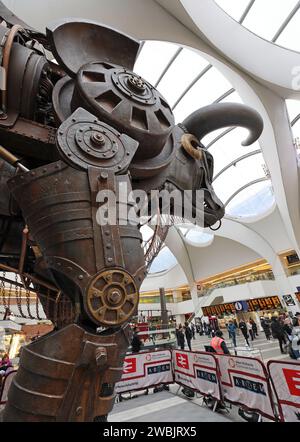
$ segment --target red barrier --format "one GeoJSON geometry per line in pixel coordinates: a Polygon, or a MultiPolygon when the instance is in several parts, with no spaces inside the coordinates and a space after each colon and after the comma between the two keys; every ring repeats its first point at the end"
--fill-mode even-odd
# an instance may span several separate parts
{"type": "Polygon", "coordinates": [[[256,412],[272,420],[276,420],[274,410],[275,410],[269,378],[267,371],[263,363],[259,360],[254,358],[238,356],[234,356],[217,354],[216,357],[219,363],[222,390],[224,399],[233,404],[241,406],[247,410],[256,412]]]}
{"type": "Polygon", "coordinates": [[[267,367],[275,394],[278,402],[279,416],[281,421],[286,422],[300,422],[300,362],[290,362],[273,360],[268,362],[267,367]]]}
{"type": "Polygon", "coordinates": [[[159,350],[161,351],[143,352],[126,356],[124,363],[123,374],[120,382],[116,383],[116,393],[121,393],[149,388],[159,385],[172,383],[174,382],[172,368],[172,358],[170,350],[159,350]]]}
{"type": "Polygon", "coordinates": [[[191,352],[179,350],[173,350],[174,381],[181,386],[186,386],[195,391],[199,392],[205,396],[210,396],[217,400],[221,400],[221,390],[220,386],[217,361],[213,354],[205,352],[191,352]]]}

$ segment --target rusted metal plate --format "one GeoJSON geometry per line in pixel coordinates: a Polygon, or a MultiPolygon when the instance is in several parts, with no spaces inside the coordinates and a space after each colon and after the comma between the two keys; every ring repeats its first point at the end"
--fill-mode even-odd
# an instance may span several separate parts
{"type": "Polygon", "coordinates": [[[102,60],[103,62],[114,63],[129,69],[133,68],[138,52],[140,46],[140,42],[120,32],[108,27],[92,21],[82,19],[78,20],[70,19],[64,19],[47,26],[47,36],[51,45],[52,51],[56,59],[59,63],[71,77],[74,77],[82,66],[96,60],[102,60]]]}

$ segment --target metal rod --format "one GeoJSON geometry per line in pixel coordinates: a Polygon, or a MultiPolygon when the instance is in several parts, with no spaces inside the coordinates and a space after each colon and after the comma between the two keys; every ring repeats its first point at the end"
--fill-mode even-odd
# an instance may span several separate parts
{"type": "Polygon", "coordinates": [[[233,194],[231,196],[226,202],[224,205],[225,207],[241,192],[249,187],[253,185],[261,182],[268,181],[269,179],[268,177],[264,177],[252,181],[248,183],[240,188],[233,194]]]}
{"type": "Polygon", "coordinates": [[[171,59],[162,72],[160,76],[155,85],[155,88],[157,88],[159,84],[171,66],[177,58],[180,53],[183,49],[181,46],[175,53],[171,59]]]}
{"type": "Polygon", "coordinates": [[[197,76],[189,85],[180,96],[173,105],[172,110],[174,110],[180,102],[189,91],[197,82],[197,81],[205,75],[213,66],[210,64],[204,68],[197,76]]]}
{"type": "Polygon", "coordinates": [[[0,157],[17,169],[18,168],[22,170],[24,172],[29,172],[29,169],[28,169],[23,165],[20,163],[20,159],[6,149],[2,146],[0,146],[0,157]]]}
{"type": "Polygon", "coordinates": [[[250,11],[255,2],[255,0],[250,0],[250,1],[247,6],[239,21],[240,24],[242,24],[245,19],[250,11]]]}
{"type": "Polygon", "coordinates": [[[300,7],[300,1],[297,2],[297,3],[286,19],[284,21],[274,36],[271,41],[275,43],[278,39],[282,33],[288,25],[292,19],[299,9],[300,7]]]}
{"type": "Polygon", "coordinates": [[[261,149],[259,149],[248,153],[244,155],[239,157],[228,164],[219,172],[216,175],[213,180],[214,181],[220,176],[227,170],[239,162],[244,160],[252,156],[262,153],[261,149]]]}

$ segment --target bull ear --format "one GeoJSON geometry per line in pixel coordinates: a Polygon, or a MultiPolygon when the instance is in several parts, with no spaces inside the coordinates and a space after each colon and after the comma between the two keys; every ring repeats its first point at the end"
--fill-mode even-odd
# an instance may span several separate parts
{"type": "Polygon", "coordinates": [[[60,65],[67,72],[69,76],[74,77],[82,66],[88,63],[95,62],[106,62],[123,66],[125,68],[132,70],[139,51],[140,42],[128,36],[113,29],[89,20],[75,19],[64,19],[53,23],[47,27],[47,36],[54,56],[60,65]]]}

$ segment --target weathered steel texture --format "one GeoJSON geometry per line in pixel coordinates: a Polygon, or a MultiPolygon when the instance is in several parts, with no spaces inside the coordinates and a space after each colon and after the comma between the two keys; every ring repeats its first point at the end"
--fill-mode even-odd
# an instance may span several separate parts
{"type": "Polygon", "coordinates": [[[114,63],[125,67],[129,69],[133,68],[138,52],[140,46],[140,42],[118,31],[89,20],[84,20],[64,19],[47,26],[47,36],[51,46],[53,54],[59,63],[71,77],[75,75],[83,65],[99,60],[109,63],[114,63]]]}
{"type": "MultiPolygon", "coordinates": [[[[128,225],[121,226],[109,224],[104,227],[97,224],[97,195],[103,182],[105,189],[109,189],[109,175],[105,170],[90,167],[88,172],[76,170],[59,161],[24,174],[17,175],[9,181],[9,186],[14,197],[21,208],[24,218],[34,240],[39,245],[59,288],[73,299],[74,303],[78,302],[79,292],[85,299],[88,288],[98,273],[101,274],[105,268],[125,268],[133,276],[144,264],[144,257],[141,245],[142,239],[138,226],[128,225]],[[129,252],[136,249],[135,255],[129,252]]],[[[117,183],[122,180],[126,183],[129,193],[131,188],[128,176],[116,176],[111,172],[111,188],[118,196],[118,188],[117,183]]],[[[106,325],[106,321],[102,322],[100,315],[97,319],[91,311],[83,311],[82,316],[88,315],[96,325],[106,325]]],[[[115,325],[123,324],[128,318],[124,315],[115,325]]],[[[139,295],[135,289],[136,296],[135,307],[139,295]]],[[[135,284],[139,287],[141,283],[137,280],[135,284]]],[[[119,209],[118,199],[116,209],[119,209]]]]}
{"type": "Polygon", "coordinates": [[[80,106],[86,108],[101,120],[111,125],[120,131],[127,134],[139,142],[139,148],[136,154],[137,159],[142,159],[152,158],[161,152],[174,126],[174,118],[171,110],[166,101],[152,85],[128,69],[108,62],[94,62],[83,66],[78,72],[72,102],[72,111],[80,106]]]}
{"type": "Polygon", "coordinates": [[[8,403],[4,412],[3,421],[11,422],[92,422],[100,419],[104,420],[113,407],[114,401],[114,384],[120,380],[122,373],[122,364],[129,342],[130,335],[129,326],[112,331],[109,335],[88,333],[82,328],[74,324],[49,334],[32,343],[23,349],[19,369],[10,389],[8,397],[8,403]]]}
{"type": "Polygon", "coordinates": [[[138,142],[124,134],[120,133],[111,127],[95,118],[96,117],[80,107],[58,128],[57,142],[57,146],[63,160],[72,166],[87,170],[91,166],[108,169],[115,173],[122,173],[126,172],[138,148],[138,142]]]}
{"type": "MultiPolygon", "coordinates": [[[[114,384],[120,379],[124,357],[128,346],[128,320],[137,313],[139,290],[152,259],[157,255],[168,231],[167,227],[158,228],[144,259],[139,221],[123,222],[133,204],[120,198],[124,188],[128,196],[132,189],[180,191],[190,190],[190,217],[204,212],[204,226],[211,226],[224,216],[224,206],[212,190],[213,158],[201,143],[201,137],[211,131],[230,124],[250,128],[251,135],[247,142],[253,142],[262,134],[261,118],[251,108],[230,103],[214,105],[197,111],[176,127],[170,106],[152,85],[132,71],[140,45],[139,41],[92,21],[66,19],[49,26],[46,37],[36,32],[11,14],[0,1],[0,14],[9,26],[0,25],[0,65],[3,65],[3,52],[8,69],[8,91],[1,103],[8,106],[0,116],[0,133],[2,146],[19,158],[12,161],[15,171],[0,161],[0,268],[5,272],[21,270],[24,286],[31,281],[47,316],[58,330],[33,343],[22,351],[19,371],[12,385],[4,415],[4,421],[103,421],[113,406],[114,384]],[[27,44],[35,38],[47,49],[51,48],[59,66],[49,61],[34,44],[27,44]],[[116,220],[100,221],[108,206],[116,208],[116,220]],[[115,201],[106,203],[102,197],[105,190],[115,195],[115,201]],[[204,201],[197,209],[197,189],[203,189],[204,201]],[[22,246],[24,226],[28,226],[28,247],[22,246]],[[102,335],[97,334],[97,326],[106,328],[102,335]],[[28,170],[27,174],[20,170],[20,164],[28,170]]],[[[176,210],[183,207],[172,205],[171,221],[176,210]]],[[[163,214],[168,208],[163,205],[157,215],[163,214]]]]}

